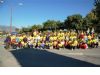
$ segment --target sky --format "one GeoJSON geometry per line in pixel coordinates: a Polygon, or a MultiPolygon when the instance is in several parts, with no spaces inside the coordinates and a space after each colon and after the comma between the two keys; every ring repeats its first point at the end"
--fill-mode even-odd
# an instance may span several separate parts
{"type": "Polygon", "coordinates": [[[94,0],[4,0],[2,1],[0,0],[0,25],[8,25],[9,27],[10,23],[11,9],[12,6],[12,25],[20,28],[21,27],[26,27],[36,24],[41,24],[46,21],[50,19],[51,20],[57,20],[64,21],[67,17],[68,16],[75,14],[80,14],[84,17],[85,16],[91,11],[94,6],[94,4],[93,6],[94,0]]]}

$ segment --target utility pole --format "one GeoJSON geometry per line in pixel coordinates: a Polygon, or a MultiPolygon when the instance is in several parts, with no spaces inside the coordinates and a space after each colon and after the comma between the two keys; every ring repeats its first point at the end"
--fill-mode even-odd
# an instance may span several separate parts
{"type": "MultiPolygon", "coordinates": [[[[10,14],[10,34],[12,31],[12,19],[13,9],[13,5],[11,3],[10,14]]],[[[24,4],[22,3],[17,4],[20,6],[21,6],[24,4]]]]}
{"type": "Polygon", "coordinates": [[[12,31],[12,6],[11,4],[10,13],[10,34],[12,31]]]}
{"type": "MultiPolygon", "coordinates": [[[[11,2],[10,7],[10,28],[9,33],[12,33],[12,18],[13,10],[13,6],[11,2]]],[[[4,2],[4,0],[0,0],[0,4],[3,4],[4,2]]],[[[24,4],[20,2],[20,3],[17,4],[20,6],[22,6],[24,4]]]]}

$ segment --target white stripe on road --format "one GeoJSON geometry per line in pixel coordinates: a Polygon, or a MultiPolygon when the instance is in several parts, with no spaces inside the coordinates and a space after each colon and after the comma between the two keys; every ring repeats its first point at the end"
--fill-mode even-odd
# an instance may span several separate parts
{"type": "Polygon", "coordinates": [[[65,54],[72,55],[85,55],[82,53],[67,53],[65,54]]]}
{"type": "MultiPolygon", "coordinates": [[[[84,53],[61,53],[61,55],[84,55],[84,53]]],[[[59,54],[58,52],[57,54],[59,54]]]]}

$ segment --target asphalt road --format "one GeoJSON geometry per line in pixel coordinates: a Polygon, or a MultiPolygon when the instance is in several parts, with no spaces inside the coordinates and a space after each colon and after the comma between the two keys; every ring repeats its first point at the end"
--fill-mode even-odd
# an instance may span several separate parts
{"type": "Polygon", "coordinates": [[[0,66],[3,67],[20,67],[18,66],[27,67],[97,67],[99,66],[100,68],[100,47],[98,48],[84,50],[80,49],[80,50],[78,49],[74,51],[69,50],[65,49],[57,50],[45,50],[35,49],[31,49],[25,48],[27,49],[10,50],[8,51],[3,48],[3,45],[1,45],[0,48],[0,66]]]}

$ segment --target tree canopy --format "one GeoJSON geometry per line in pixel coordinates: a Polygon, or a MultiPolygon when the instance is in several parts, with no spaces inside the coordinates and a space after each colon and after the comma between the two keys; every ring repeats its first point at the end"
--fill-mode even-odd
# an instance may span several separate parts
{"type": "Polygon", "coordinates": [[[78,14],[74,14],[76,15],[68,16],[64,23],[66,28],[69,29],[80,29],[82,25],[83,22],[82,15],[78,14]]]}
{"type": "Polygon", "coordinates": [[[94,0],[94,8],[90,11],[92,12],[90,12],[84,17],[80,14],[74,14],[67,17],[64,21],[64,22],[53,20],[49,20],[45,21],[42,25],[36,25],[38,24],[33,25],[30,27],[26,28],[22,28],[22,31],[25,32],[35,30],[50,30],[65,29],[72,29],[81,30],[79,29],[84,30],[85,29],[86,31],[86,29],[94,27],[97,31],[99,25],[100,28],[100,0],[94,0]]]}

